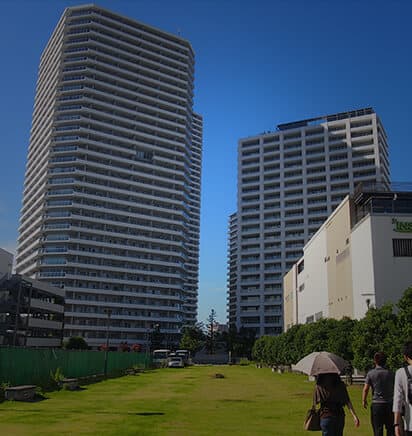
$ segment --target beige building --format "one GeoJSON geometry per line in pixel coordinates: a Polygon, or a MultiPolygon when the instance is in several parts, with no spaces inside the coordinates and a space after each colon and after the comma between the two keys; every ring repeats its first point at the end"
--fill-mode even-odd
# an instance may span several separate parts
{"type": "Polygon", "coordinates": [[[358,319],[364,316],[369,307],[379,307],[388,302],[397,302],[406,288],[412,285],[412,193],[399,190],[389,191],[385,185],[359,188],[353,196],[347,196],[304,247],[303,255],[284,277],[284,310],[285,330],[293,325],[313,322],[323,317],[339,319],[345,316],[358,319]]]}

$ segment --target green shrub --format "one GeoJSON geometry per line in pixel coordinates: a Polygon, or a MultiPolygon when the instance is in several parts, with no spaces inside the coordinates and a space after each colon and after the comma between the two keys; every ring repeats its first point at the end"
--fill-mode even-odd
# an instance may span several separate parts
{"type": "Polygon", "coordinates": [[[65,377],[60,367],[58,367],[54,373],[51,369],[50,374],[50,384],[49,388],[56,390],[61,389],[62,385],[62,382],[65,377]]]}
{"type": "Polygon", "coordinates": [[[7,387],[11,386],[12,385],[8,382],[4,382],[0,384],[0,403],[4,401],[5,399],[5,391],[7,387]]]}
{"type": "Polygon", "coordinates": [[[88,349],[88,347],[87,343],[82,337],[78,336],[72,336],[74,337],[70,337],[66,343],[64,344],[66,349],[79,349],[77,350],[84,349],[88,349]]]}

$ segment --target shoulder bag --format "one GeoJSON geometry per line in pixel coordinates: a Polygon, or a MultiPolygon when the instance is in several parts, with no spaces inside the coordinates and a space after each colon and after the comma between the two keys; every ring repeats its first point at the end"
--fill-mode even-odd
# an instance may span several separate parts
{"type": "Polygon", "coordinates": [[[320,423],[320,409],[316,409],[315,394],[314,392],[313,399],[313,403],[311,409],[308,410],[304,423],[304,430],[313,431],[319,431],[321,430],[320,423]]]}

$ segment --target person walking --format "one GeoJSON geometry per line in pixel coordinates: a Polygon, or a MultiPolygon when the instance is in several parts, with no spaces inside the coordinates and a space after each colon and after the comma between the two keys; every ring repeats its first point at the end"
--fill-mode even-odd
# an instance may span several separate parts
{"type": "Polygon", "coordinates": [[[394,374],[389,370],[385,368],[386,362],[386,355],[382,352],[377,352],[374,356],[374,362],[375,368],[369,371],[367,374],[362,394],[362,403],[364,408],[368,407],[367,398],[370,388],[372,388],[371,421],[374,436],[383,436],[385,426],[387,436],[394,436],[393,420],[394,420],[392,409],[394,382],[394,374]]]}
{"type": "Polygon", "coordinates": [[[407,365],[397,370],[395,374],[393,407],[394,419],[395,436],[412,436],[412,405],[409,400],[409,386],[408,379],[412,374],[412,341],[409,341],[404,344],[403,354],[406,364],[407,365]]]}
{"type": "Polygon", "coordinates": [[[318,374],[314,396],[315,404],[320,404],[320,424],[323,436],[343,436],[343,431],[345,423],[345,419],[344,406],[346,405],[353,416],[355,427],[359,427],[360,423],[349,397],[346,386],[341,380],[339,375],[335,373],[318,374]]]}

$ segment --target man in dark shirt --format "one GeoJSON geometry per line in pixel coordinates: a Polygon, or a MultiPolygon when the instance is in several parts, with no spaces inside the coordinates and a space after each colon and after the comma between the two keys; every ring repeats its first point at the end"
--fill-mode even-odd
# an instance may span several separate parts
{"type": "Polygon", "coordinates": [[[383,436],[383,429],[386,427],[387,436],[394,436],[393,418],[392,407],[394,383],[394,374],[389,370],[384,367],[386,363],[386,355],[382,352],[377,352],[374,356],[374,360],[375,368],[368,372],[363,390],[362,397],[363,408],[367,408],[367,398],[370,387],[372,388],[371,421],[374,433],[374,436],[383,436]]]}

